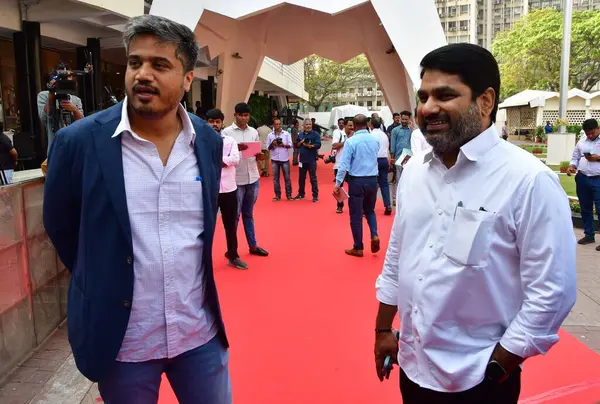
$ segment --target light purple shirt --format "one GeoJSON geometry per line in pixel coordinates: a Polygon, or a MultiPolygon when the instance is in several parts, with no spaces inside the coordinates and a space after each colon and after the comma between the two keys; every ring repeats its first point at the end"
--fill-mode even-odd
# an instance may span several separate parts
{"type": "Polygon", "coordinates": [[[141,362],[155,359],[172,358],[209,342],[217,334],[214,318],[205,306],[205,285],[202,263],[203,243],[201,235],[204,230],[202,184],[199,180],[199,169],[194,151],[195,132],[191,122],[183,107],[179,106],[179,115],[183,123],[183,129],[177,138],[165,167],[162,163],[155,145],[132,132],[127,113],[127,99],[123,102],[122,119],[113,136],[121,136],[123,166],[127,205],[131,227],[134,258],[134,289],[130,318],[126,332],[117,360],[124,362],[141,362]]]}
{"type": "MultiPolygon", "coordinates": [[[[271,144],[277,137],[281,137],[283,144],[288,146],[292,146],[292,142],[291,135],[286,131],[282,131],[278,134],[272,132],[268,136],[265,143],[265,148],[268,149],[271,144]]],[[[272,161],[277,161],[282,162],[289,161],[289,148],[279,147],[275,147],[274,149],[270,149],[270,157],[272,161]]]]}

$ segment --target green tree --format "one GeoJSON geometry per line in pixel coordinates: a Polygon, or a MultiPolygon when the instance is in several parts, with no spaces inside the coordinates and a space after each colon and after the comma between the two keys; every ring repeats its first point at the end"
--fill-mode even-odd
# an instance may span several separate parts
{"type": "MultiPolygon", "coordinates": [[[[512,29],[499,33],[492,46],[493,52],[499,63],[502,81],[501,97],[505,98],[525,89],[534,89],[552,91],[558,91],[560,86],[560,70],[563,29],[563,14],[553,9],[547,8],[533,11],[516,23],[512,29]]],[[[574,11],[572,25],[570,63],[570,86],[589,92],[600,80],[600,19],[600,11],[574,11]]]]}
{"type": "Polygon", "coordinates": [[[337,63],[327,59],[314,55],[305,58],[305,89],[309,95],[309,103],[317,112],[326,99],[337,93],[345,90],[351,85],[357,82],[364,81],[373,81],[374,77],[367,60],[365,56],[361,55],[344,63],[337,63]]]}

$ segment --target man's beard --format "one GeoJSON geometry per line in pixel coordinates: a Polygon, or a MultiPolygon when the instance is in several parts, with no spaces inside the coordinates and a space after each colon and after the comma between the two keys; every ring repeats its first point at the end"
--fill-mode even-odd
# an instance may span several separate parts
{"type": "Polygon", "coordinates": [[[425,136],[427,141],[431,146],[436,155],[441,156],[449,152],[457,151],[464,145],[481,133],[481,128],[480,111],[476,103],[472,103],[467,112],[459,116],[454,123],[447,114],[427,117],[421,130],[425,136]],[[444,133],[428,133],[426,130],[427,122],[435,121],[438,120],[446,121],[450,127],[448,131],[444,133]]]}
{"type": "MultiPolygon", "coordinates": [[[[169,102],[164,108],[160,109],[154,109],[150,103],[147,104],[135,101],[135,91],[127,89],[126,92],[128,99],[128,106],[138,115],[145,119],[152,120],[158,120],[164,117],[171,111],[178,108],[179,104],[179,100],[183,97],[184,91],[182,87],[182,92],[180,97],[169,102]]],[[[156,97],[160,97],[160,93],[156,93],[156,97]]]]}

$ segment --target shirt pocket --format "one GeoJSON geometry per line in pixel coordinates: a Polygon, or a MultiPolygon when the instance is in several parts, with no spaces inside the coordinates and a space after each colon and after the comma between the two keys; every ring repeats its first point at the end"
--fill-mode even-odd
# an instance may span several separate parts
{"type": "Polygon", "coordinates": [[[475,266],[480,267],[487,266],[487,258],[489,255],[489,248],[491,244],[491,232],[494,224],[495,214],[480,210],[477,211],[458,206],[454,218],[450,225],[444,245],[443,254],[452,261],[460,265],[467,266],[475,266]]]}
{"type": "Polygon", "coordinates": [[[179,183],[180,191],[180,206],[182,212],[203,212],[202,181],[186,181],[179,183]]]}

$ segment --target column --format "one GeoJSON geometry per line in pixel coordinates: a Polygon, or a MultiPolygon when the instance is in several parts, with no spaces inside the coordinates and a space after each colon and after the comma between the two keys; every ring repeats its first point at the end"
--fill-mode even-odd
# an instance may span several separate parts
{"type": "Polygon", "coordinates": [[[93,68],[92,72],[83,76],[78,76],[78,94],[82,101],[85,115],[87,116],[106,107],[102,102],[103,97],[105,96],[103,86],[102,88],[100,42],[99,38],[87,38],[87,46],[83,47],[78,47],[76,50],[77,65],[76,70],[84,70],[87,64],[91,63],[93,68]]]}
{"type": "MultiPolygon", "coordinates": [[[[34,154],[34,160],[32,164],[37,168],[46,157],[47,145],[47,138],[44,134],[37,109],[37,96],[39,92],[46,89],[45,84],[42,88],[41,65],[41,51],[40,24],[36,22],[22,21],[22,31],[13,33],[13,40],[15,59],[17,90],[21,124],[21,136],[28,136],[31,140],[30,154],[34,154]]],[[[22,139],[22,144],[28,143],[30,139],[22,139]]]]}

